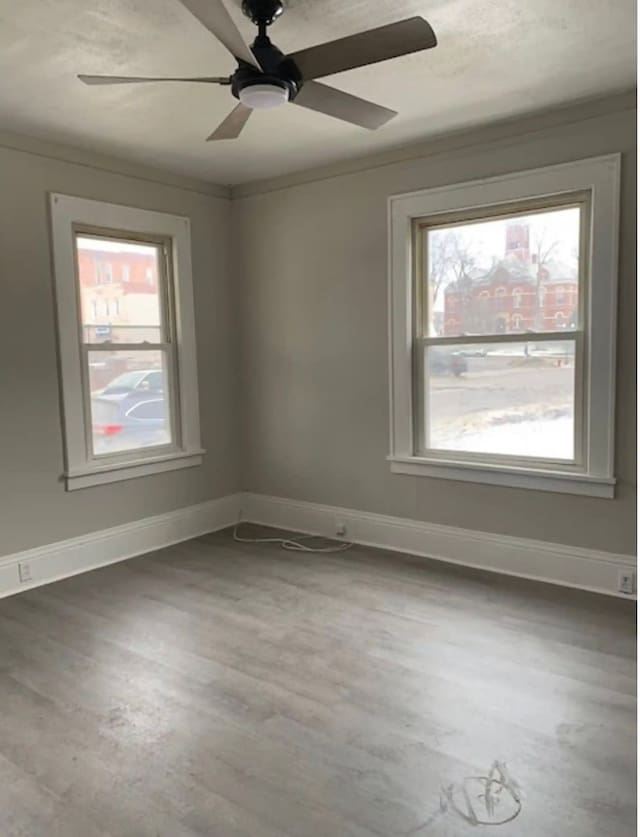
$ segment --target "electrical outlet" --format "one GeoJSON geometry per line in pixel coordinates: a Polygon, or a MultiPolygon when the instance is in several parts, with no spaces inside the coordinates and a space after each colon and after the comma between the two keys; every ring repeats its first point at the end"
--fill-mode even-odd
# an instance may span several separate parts
{"type": "Polygon", "coordinates": [[[629,572],[621,571],[618,576],[618,591],[625,594],[633,594],[634,590],[634,572],[629,572]]]}
{"type": "Polygon", "coordinates": [[[29,562],[21,562],[18,564],[19,578],[20,582],[23,583],[28,582],[32,580],[31,569],[29,562]]]}
{"type": "Polygon", "coordinates": [[[345,522],[339,519],[335,519],[335,532],[336,536],[341,537],[345,537],[347,532],[347,528],[345,522]]]}

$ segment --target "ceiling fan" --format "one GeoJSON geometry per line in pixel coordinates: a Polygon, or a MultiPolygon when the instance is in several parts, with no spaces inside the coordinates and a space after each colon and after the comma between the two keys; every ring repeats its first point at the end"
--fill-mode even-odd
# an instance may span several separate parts
{"type": "Polygon", "coordinates": [[[239,136],[253,109],[268,109],[290,102],[371,130],[378,128],[398,114],[394,111],[321,83],[314,79],[434,47],[438,43],[429,22],[420,17],[414,17],[285,55],[270,40],[266,30],[284,11],[282,0],[243,0],[242,10],[258,28],[258,35],[249,49],[221,0],[180,0],[187,9],[222,43],[238,62],[237,70],[230,77],[161,78],[79,75],[81,81],[89,85],[103,85],[152,82],[190,82],[228,85],[239,102],[207,140],[235,139],[239,136]]]}

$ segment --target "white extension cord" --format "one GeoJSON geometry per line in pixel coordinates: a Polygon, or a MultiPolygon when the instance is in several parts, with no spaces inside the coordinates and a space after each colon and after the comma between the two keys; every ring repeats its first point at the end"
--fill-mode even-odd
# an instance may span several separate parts
{"type": "Polygon", "coordinates": [[[279,544],[281,548],[290,551],[317,553],[338,553],[350,548],[354,544],[351,542],[344,542],[325,547],[313,546],[303,543],[303,541],[316,540],[322,537],[316,535],[302,536],[295,538],[269,537],[255,538],[241,537],[238,533],[238,529],[241,524],[240,522],[234,526],[233,533],[233,537],[236,542],[254,544],[279,544]]]}

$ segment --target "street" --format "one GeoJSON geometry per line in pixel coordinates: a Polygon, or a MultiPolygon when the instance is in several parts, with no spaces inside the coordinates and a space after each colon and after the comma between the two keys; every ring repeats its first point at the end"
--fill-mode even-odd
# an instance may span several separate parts
{"type": "Polygon", "coordinates": [[[557,365],[562,359],[484,357],[468,359],[468,371],[460,376],[432,376],[430,380],[430,399],[431,447],[517,455],[573,458],[574,365],[557,365]]]}

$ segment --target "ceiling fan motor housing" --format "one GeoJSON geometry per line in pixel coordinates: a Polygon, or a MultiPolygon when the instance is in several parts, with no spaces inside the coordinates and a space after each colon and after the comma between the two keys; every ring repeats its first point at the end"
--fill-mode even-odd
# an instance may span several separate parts
{"type": "Polygon", "coordinates": [[[287,91],[289,101],[293,101],[302,86],[303,79],[294,61],[286,56],[275,46],[271,42],[268,36],[262,34],[257,36],[251,48],[260,66],[262,71],[243,61],[239,61],[239,67],[231,78],[231,89],[234,96],[240,99],[240,92],[246,88],[255,85],[272,85],[287,91]]]}

